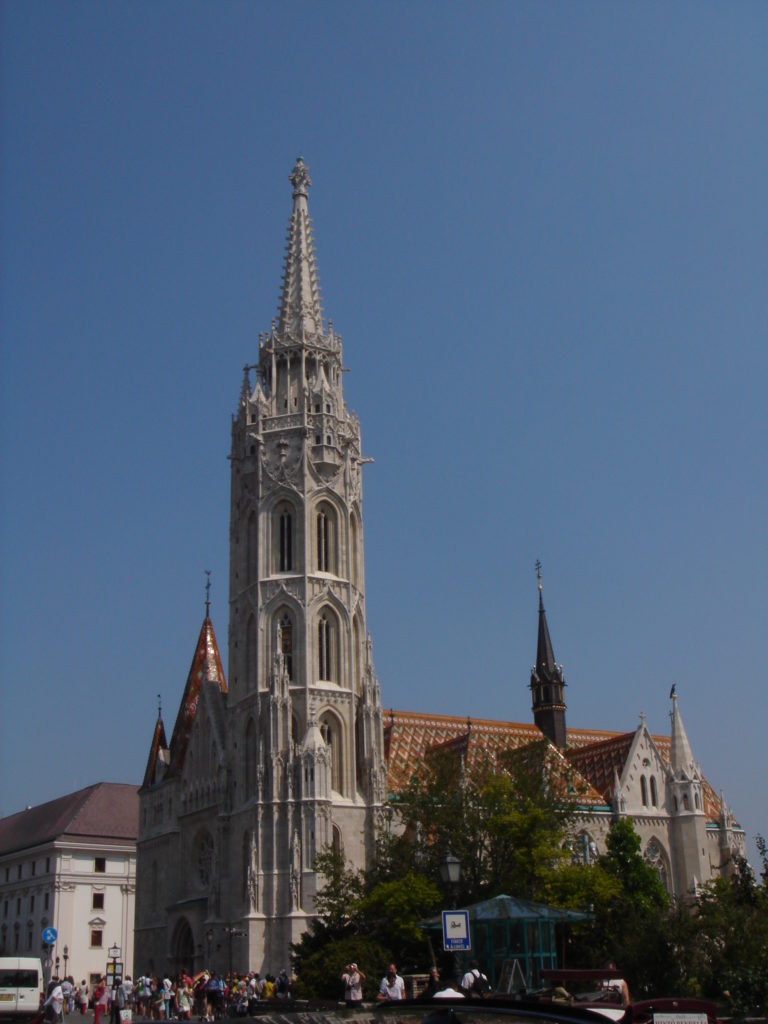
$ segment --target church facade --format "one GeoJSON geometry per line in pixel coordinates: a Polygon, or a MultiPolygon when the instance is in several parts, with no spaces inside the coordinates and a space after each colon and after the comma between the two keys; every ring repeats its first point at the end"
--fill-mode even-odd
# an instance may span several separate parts
{"type": "Polygon", "coordinates": [[[606,833],[615,815],[630,814],[638,827],[646,856],[656,864],[671,892],[686,893],[728,867],[733,854],[744,851],[744,835],[695,763],[675,700],[669,739],[651,736],[644,724],[627,734],[566,729],[563,670],[555,662],[540,591],[537,661],[531,676],[534,724],[517,724],[383,711],[366,623],[360,425],[343,400],[341,337],[323,320],[308,196],[311,180],[301,158],[291,173],[292,203],[278,319],[259,338],[258,362],[245,368],[238,408],[232,424],[228,672],[225,676],[208,604],[171,737],[158,715],[140,795],[135,942],[136,970],[210,967],[277,971],[289,965],[290,945],[305,931],[314,911],[316,853],[331,846],[360,868],[371,863],[377,834],[387,817],[387,803],[431,746],[452,740],[471,751],[549,739],[555,756],[567,758],[583,781],[582,828],[574,840],[574,856],[593,857],[604,851],[606,833]]]}

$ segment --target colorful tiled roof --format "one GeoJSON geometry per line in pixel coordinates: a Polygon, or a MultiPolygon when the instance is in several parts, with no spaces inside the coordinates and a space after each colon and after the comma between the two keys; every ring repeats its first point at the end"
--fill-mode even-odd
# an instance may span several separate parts
{"type": "Polygon", "coordinates": [[[0,855],[6,854],[51,842],[63,836],[136,840],[138,833],[139,807],[137,786],[114,783],[99,783],[76,792],[30,808],[0,820],[0,855]]]}
{"type": "MultiPolygon", "coordinates": [[[[418,766],[431,751],[446,748],[464,755],[470,763],[480,755],[491,756],[504,750],[520,748],[543,739],[541,731],[533,724],[414,713],[390,710],[384,713],[385,756],[387,761],[389,792],[396,794],[406,788],[418,766]]],[[[573,780],[581,804],[594,806],[610,804],[614,782],[614,771],[621,775],[635,734],[585,729],[568,729],[565,756],[577,774],[573,780]]],[[[718,821],[721,813],[721,803],[709,783],[704,779],[703,790],[705,816],[708,821],[718,821]]],[[[665,764],[670,764],[670,736],[652,736],[665,764]]]]}
{"type": "MultiPolygon", "coordinates": [[[[532,724],[514,723],[397,711],[392,710],[384,714],[385,753],[388,771],[388,790],[395,794],[405,789],[419,765],[431,752],[441,749],[448,749],[464,756],[468,763],[512,749],[519,749],[545,739],[540,730],[532,724]]],[[[578,774],[570,779],[581,803],[592,806],[606,804],[603,795],[578,774]]],[[[563,757],[553,745],[550,752],[553,757],[563,757]]]]}

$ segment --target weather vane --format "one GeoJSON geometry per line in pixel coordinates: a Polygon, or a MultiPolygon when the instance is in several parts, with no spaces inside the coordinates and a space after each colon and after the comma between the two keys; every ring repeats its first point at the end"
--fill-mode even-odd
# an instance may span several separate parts
{"type": "Polygon", "coordinates": [[[206,586],[206,599],[205,603],[206,613],[206,618],[210,617],[209,616],[210,602],[211,574],[211,570],[204,570],[207,577],[206,586]]]}
{"type": "Polygon", "coordinates": [[[535,563],[535,567],[538,583],[538,587],[539,591],[542,591],[542,576],[541,572],[542,568],[542,564],[538,558],[535,563]]]}

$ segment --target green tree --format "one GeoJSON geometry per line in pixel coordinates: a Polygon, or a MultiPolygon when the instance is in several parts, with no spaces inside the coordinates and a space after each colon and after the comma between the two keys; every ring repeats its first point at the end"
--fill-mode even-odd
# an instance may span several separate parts
{"type": "Polygon", "coordinates": [[[751,867],[742,857],[734,861],[734,874],[728,879],[719,878],[705,886],[697,901],[695,951],[695,969],[700,979],[703,993],[712,998],[719,999],[725,996],[730,1011],[735,1014],[763,1015],[768,1007],[768,859],[763,838],[758,836],[758,847],[762,861],[762,882],[758,883],[751,867]]]}
{"type": "Polygon", "coordinates": [[[339,938],[355,928],[356,908],[365,891],[365,878],[364,873],[353,868],[342,855],[326,847],[315,858],[315,870],[322,881],[315,898],[315,907],[317,916],[325,932],[327,938],[339,938]]]}
{"type": "Polygon", "coordinates": [[[297,978],[297,995],[339,999],[341,972],[347,963],[356,962],[366,975],[364,990],[365,998],[373,998],[388,962],[393,960],[407,969],[422,968],[429,959],[426,935],[419,924],[440,905],[440,892],[436,885],[417,872],[411,871],[398,878],[381,879],[376,872],[367,879],[347,863],[341,855],[327,849],[317,855],[316,866],[320,879],[316,902],[317,916],[293,948],[293,968],[297,978]]]}
{"type": "Polygon", "coordinates": [[[441,894],[436,885],[421,874],[411,871],[403,877],[376,883],[359,903],[359,913],[364,933],[390,951],[390,958],[403,967],[416,969],[423,966],[428,958],[427,938],[421,923],[441,906],[441,894]]]}
{"type": "Polygon", "coordinates": [[[395,805],[406,827],[403,838],[387,841],[386,870],[412,868],[431,878],[440,878],[440,866],[449,849],[460,859],[462,871],[458,892],[445,891],[445,900],[454,897],[461,903],[475,902],[504,892],[527,899],[545,899],[551,890],[553,875],[571,858],[565,846],[565,837],[574,813],[574,792],[567,764],[545,742],[468,764],[452,749],[434,752],[423,763],[395,805]]]}
{"type": "MultiPolygon", "coordinates": [[[[297,990],[298,994],[331,997],[334,992],[338,995],[338,978],[340,971],[336,958],[345,956],[345,950],[356,941],[360,928],[358,906],[364,891],[364,874],[352,868],[342,855],[327,847],[316,856],[315,865],[319,884],[315,899],[316,917],[310,921],[308,929],[292,947],[293,969],[299,983],[297,990]],[[322,987],[316,988],[319,978],[323,979],[322,987]]],[[[349,961],[342,959],[341,968],[349,961]]],[[[352,960],[359,961],[353,953],[352,960]]]]}
{"type": "Polygon", "coordinates": [[[600,860],[597,867],[613,885],[607,885],[594,904],[594,918],[591,924],[580,929],[580,957],[584,966],[594,966],[610,959],[615,961],[626,977],[633,999],[673,992],[678,977],[672,933],[669,924],[670,899],[658,874],[642,857],[640,839],[630,818],[621,818],[612,825],[607,838],[607,852],[600,860]]]}

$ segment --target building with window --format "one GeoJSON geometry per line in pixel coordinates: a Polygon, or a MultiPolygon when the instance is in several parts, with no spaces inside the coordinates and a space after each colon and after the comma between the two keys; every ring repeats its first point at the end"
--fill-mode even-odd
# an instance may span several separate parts
{"type": "Polygon", "coordinates": [[[33,955],[52,960],[46,974],[72,975],[91,982],[105,973],[108,947],[118,944],[127,972],[132,972],[135,901],[136,851],[139,805],[137,786],[101,783],[0,819],[0,955],[33,955]],[[55,929],[58,940],[48,949],[43,945],[42,932],[47,927],[55,929]]]}
{"type": "Polygon", "coordinates": [[[360,426],[343,399],[341,337],[322,315],[308,197],[310,178],[301,158],[291,173],[293,200],[278,317],[259,339],[257,360],[245,368],[238,407],[232,423],[228,682],[224,673],[208,605],[170,740],[158,715],[140,796],[137,884],[136,955],[142,970],[227,968],[279,971],[313,915],[316,881],[313,865],[317,852],[331,845],[359,868],[370,865],[377,834],[391,821],[390,802],[431,748],[451,744],[465,762],[477,752],[547,740],[554,758],[567,758],[579,797],[582,825],[573,839],[573,856],[589,860],[604,852],[607,830],[618,815],[632,815],[648,859],[656,865],[670,891],[683,895],[730,867],[733,854],[744,850],[744,837],[722,798],[717,797],[694,759],[675,699],[670,737],[651,736],[644,723],[626,734],[567,729],[563,668],[555,662],[539,581],[539,613],[536,663],[530,675],[533,723],[486,722],[392,711],[384,715],[366,626],[360,426]]]}

